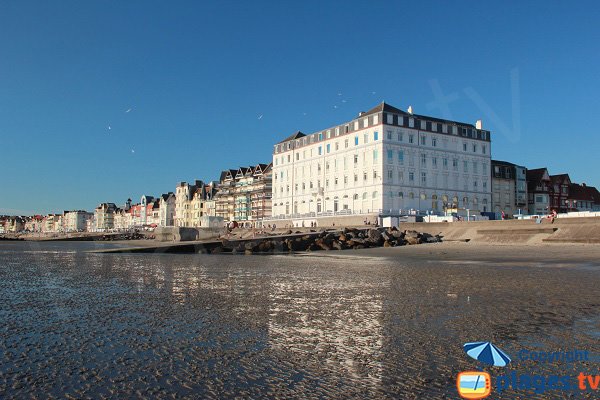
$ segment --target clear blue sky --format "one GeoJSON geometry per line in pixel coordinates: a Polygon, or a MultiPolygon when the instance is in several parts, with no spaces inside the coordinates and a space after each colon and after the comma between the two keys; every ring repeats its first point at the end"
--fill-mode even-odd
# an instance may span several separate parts
{"type": "Polygon", "coordinates": [[[309,133],[350,119],[383,100],[404,110],[412,104],[415,112],[473,123],[480,117],[493,136],[492,157],[533,167],[547,166],[551,174],[568,172],[573,180],[599,186],[599,137],[600,5],[594,1],[572,3],[540,1],[513,2],[287,1],[43,1],[7,0],[0,3],[0,213],[58,212],[70,209],[92,209],[100,202],[124,203],[126,199],[172,191],[179,180],[214,180],[223,169],[270,161],[272,145],[297,130],[309,133]]]}

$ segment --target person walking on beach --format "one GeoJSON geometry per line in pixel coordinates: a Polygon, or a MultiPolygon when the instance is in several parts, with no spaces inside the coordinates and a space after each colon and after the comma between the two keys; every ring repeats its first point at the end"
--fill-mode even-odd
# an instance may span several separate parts
{"type": "Polygon", "coordinates": [[[504,220],[505,220],[505,213],[502,209],[501,214],[501,219],[504,220]]]}

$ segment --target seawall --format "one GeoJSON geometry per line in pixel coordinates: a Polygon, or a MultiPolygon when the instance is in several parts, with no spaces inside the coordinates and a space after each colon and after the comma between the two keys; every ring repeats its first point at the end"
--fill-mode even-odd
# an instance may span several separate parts
{"type": "Polygon", "coordinates": [[[509,244],[513,243],[524,244],[547,243],[581,243],[600,244],[600,217],[593,217],[589,218],[556,218],[553,223],[548,219],[543,219],[541,225],[532,220],[478,221],[443,223],[402,223],[399,229],[412,229],[431,234],[440,234],[444,241],[468,241],[493,244],[509,244]]]}

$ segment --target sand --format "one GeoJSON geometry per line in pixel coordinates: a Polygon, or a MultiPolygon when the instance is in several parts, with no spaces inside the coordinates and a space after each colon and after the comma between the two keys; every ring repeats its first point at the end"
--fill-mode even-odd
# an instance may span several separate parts
{"type": "MultiPolygon", "coordinates": [[[[464,342],[490,339],[515,358],[510,368],[520,373],[567,374],[598,370],[598,363],[567,363],[539,364],[515,359],[519,349],[583,349],[600,354],[600,248],[591,245],[493,246],[453,243],[293,255],[250,256],[210,255],[91,254],[61,246],[13,244],[0,247],[0,341],[0,394],[4,398],[363,398],[441,399],[456,398],[455,378],[459,371],[474,369],[479,365],[461,351],[464,342]]],[[[568,398],[567,393],[557,391],[540,394],[510,390],[491,398],[530,399],[568,398]]],[[[597,398],[591,391],[577,398],[597,398]]],[[[488,369],[495,377],[502,371],[488,369]]]]}

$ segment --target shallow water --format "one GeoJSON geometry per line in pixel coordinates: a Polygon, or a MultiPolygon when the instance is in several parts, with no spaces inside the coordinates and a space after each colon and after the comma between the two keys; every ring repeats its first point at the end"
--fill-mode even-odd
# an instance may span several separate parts
{"type": "MultiPolygon", "coordinates": [[[[84,251],[111,245],[86,242],[56,243],[0,243],[0,321],[0,398],[91,398],[230,398],[396,398],[411,399],[456,398],[456,373],[481,366],[462,352],[462,343],[488,339],[514,357],[509,367],[522,373],[569,374],[598,371],[598,363],[542,364],[516,360],[519,349],[553,350],[578,349],[599,353],[600,270],[586,264],[578,268],[531,268],[539,263],[464,262],[436,260],[422,261],[406,257],[384,258],[358,258],[348,251],[332,257],[275,255],[270,256],[115,254],[91,254],[84,251]]],[[[567,398],[570,393],[557,391],[537,395],[523,391],[508,391],[490,398],[567,398]]],[[[492,375],[505,371],[491,368],[492,375]]]]}

